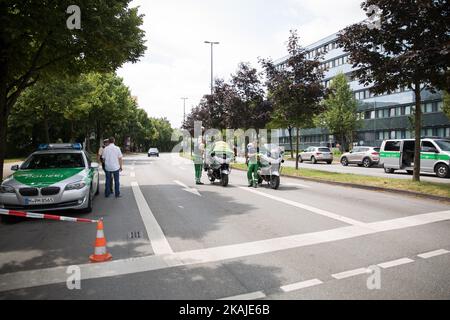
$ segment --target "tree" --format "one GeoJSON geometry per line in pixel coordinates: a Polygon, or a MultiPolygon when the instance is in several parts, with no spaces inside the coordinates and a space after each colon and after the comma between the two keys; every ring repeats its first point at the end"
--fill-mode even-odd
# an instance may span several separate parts
{"type": "Polygon", "coordinates": [[[262,64],[266,72],[269,95],[274,107],[274,122],[285,123],[290,127],[296,127],[296,169],[298,169],[299,145],[300,129],[312,127],[314,117],[324,110],[320,102],[325,93],[325,89],[322,84],[323,78],[323,69],[319,60],[319,56],[311,60],[306,57],[307,51],[299,45],[299,38],[296,31],[291,31],[287,47],[289,56],[285,63],[281,68],[277,66],[270,60],[262,60],[262,64]]]}
{"type": "Polygon", "coordinates": [[[450,95],[447,91],[444,93],[443,106],[443,111],[450,120],[450,95]]]}
{"type": "Polygon", "coordinates": [[[336,135],[340,138],[341,146],[341,151],[344,152],[348,146],[348,142],[352,141],[354,132],[361,127],[361,120],[358,119],[357,112],[357,102],[344,74],[340,72],[332,81],[330,87],[330,91],[323,103],[326,108],[324,112],[317,117],[316,122],[318,125],[326,128],[332,133],[336,135]]]}
{"type": "Polygon", "coordinates": [[[350,59],[353,63],[355,77],[366,86],[374,85],[371,90],[377,95],[386,92],[390,93],[399,88],[406,87],[414,91],[415,101],[415,156],[414,181],[420,181],[420,159],[422,111],[421,112],[422,90],[432,91],[449,88],[449,68],[450,54],[448,38],[450,27],[449,15],[450,7],[447,0],[404,0],[400,1],[380,0],[367,0],[362,3],[362,9],[366,11],[369,17],[375,5],[380,9],[379,16],[380,20],[379,27],[375,27],[362,23],[356,24],[347,28],[340,34],[338,42],[344,49],[350,53],[350,59]]]}
{"type": "Polygon", "coordinates": [[[36,1],[26,0],[16,1],[0,0],[0,180],[3,175],[3,166],[6,150],[7,124],[10,113],[17,100],[26,88],[31,86],[41,79],[50,79],[57,75],[70,75],[74,76],[86,71],[113,71],[126,62],[136,62],[146,49],[144,42],[144,32],[139,28],[143,23],[142,16],[138,15],[137,8],[128,8],[129,0],[101,0],[97,1],[79,0],[77,4],[81,10],[81,29],[69,30],[66,25],[66,10],[71,5],[70,1],[36,1]]]}
{"type": "Polygon", "coordinates": [[[86,149],[94,152],[105,137],[115,136],[120,146],[131,139],[130,151],[141,151],[152,146],[159,146],[162,152],[170,150],[172,129],[167,120],[150,118],[144,110],[139,108],[136,100],[132,98],[130,90],[124,84],[122,79],[113,73],[102,74],[98,73],[89,73],[76,78],[55,78],[50,81],[40,81],[35,85],[26,89],[13,108],[10,115],[8,141],[8,152],[17,156],[24,156],[34,149],[41,143],[56,142],[60,139],[64,141],[81,142],[86,141],[86,149]],[[91,137],[94,132],[97,142],[91,143],[91,137]]]}
{"type": "Polygon", "coordinates": [[[229,99],[235,103],[228,106],[228,123],[235,129],[239,128],[244,130],[251,129],[259,129],[264,128],[269,119],[267,110],[265,110],[266,104],[264,104],[264,95],[265,93],[262,87],[261,75],[258,73],[257,69],[252,67],[249,63],[240,63],[238,66],[238,70],[231,77],[231,84],[236,96],[234,100],[229,99]]]}

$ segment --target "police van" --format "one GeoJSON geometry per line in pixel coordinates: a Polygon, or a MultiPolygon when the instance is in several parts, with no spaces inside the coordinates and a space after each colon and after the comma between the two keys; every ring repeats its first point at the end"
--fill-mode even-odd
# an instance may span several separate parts
{"type": "MultiPolygon", "coordinates": [[[[434,173],[441,178],[450,178],[450,139],[432,138],[425,138],[421,140],[421,172],[428,173],[434,173]]],[[[380,165],[383,166],[386,173],[393,173],[397,170],[405,170],[410,174],[412,174],[414,169],[414,159],[415,139],[397,139],[395,140],[387,140],[382,143],[380,154],[380,165]]]]}

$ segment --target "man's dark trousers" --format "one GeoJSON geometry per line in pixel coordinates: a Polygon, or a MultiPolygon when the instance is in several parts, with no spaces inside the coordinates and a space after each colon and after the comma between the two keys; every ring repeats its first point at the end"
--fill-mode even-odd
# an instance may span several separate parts
{"type": "Polygon", "coordinates": [[[120,183],[119,178],[120,174],[120,170],[118,170],[113,172],[111,171],[106,171],[106,181],[105,192],[105,196],[108,197],[111,195],[112,185],[112,179],[114,176],[114,182],[115,192],[114,192],[116,197],[120,196],[120,183]]]}

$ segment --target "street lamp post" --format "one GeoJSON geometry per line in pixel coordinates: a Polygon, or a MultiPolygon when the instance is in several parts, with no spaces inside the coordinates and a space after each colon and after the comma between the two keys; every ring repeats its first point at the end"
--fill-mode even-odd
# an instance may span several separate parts
{"type": "Polygon", "coordinates": [[[214,86],[213,81],[214,81],[213,76],[214,78],[213,71],[213,49],[214,45],[216,45],[221,44],[218,42],[207,41],[203,42],[206,44],[210,44],[211,48],[211,95],[213,94],[213,90],[214,86]]]}
{"type": "Polygon", "coordinates": [[[186,110],[185,108],[186,104],[186,100],[189,100],[187,99],[189,98],[185,97],[180,98],[183,100],[183,126],[186,120],[186,110]]]}

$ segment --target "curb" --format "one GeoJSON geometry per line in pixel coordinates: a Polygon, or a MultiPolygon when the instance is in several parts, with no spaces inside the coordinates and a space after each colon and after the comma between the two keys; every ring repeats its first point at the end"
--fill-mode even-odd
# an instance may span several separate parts
{"type": "MultiPolygon", "coordinates": [[[[328,181],[318,179],[303,177],[299,177],[281,174],[282,177],[292,178],[295,179],[314,182],[326,184],[333,185],[348,187],[352,188],[368,190],[373,191],[387,192],[397,194],[434,200],[442,201],[450,203],[450,198],[441,196],[435,196],[417,192],[402,190],[386,188],[373,186],[366,186],[358,184],[346,183],[342,182],[328,181]]],[[[245,172],[246,170],[238,168],[233,168],[233,170],[243,171],[245,172]]]]}

